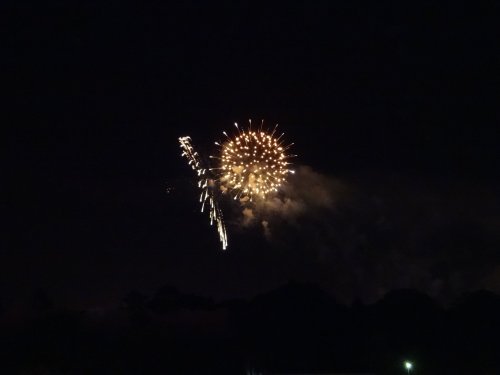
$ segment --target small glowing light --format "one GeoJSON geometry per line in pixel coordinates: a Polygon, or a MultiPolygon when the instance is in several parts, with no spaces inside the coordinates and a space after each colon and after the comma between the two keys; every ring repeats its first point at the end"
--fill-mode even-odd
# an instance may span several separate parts
{"type": "Polygon", "coordinates": [[[407,361],[405,361],[405,367],[408,371],[412,369],[413,368],[413,364],[411,362],[407,361]]]}

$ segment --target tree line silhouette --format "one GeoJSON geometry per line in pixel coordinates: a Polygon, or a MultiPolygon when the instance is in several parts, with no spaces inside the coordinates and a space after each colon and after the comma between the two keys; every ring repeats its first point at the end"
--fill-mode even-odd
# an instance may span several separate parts
{"type": "Polygon", "coordinates": [[[232,300],[217,302],[209,298],[183,293],[171,286],[164,286],[151,296],[134,290],[127,294],[116,308],[77,311],[59,307],[40,289],[33,294],[32,314],[13,324],[7,308],[0,303],[2,373],[18,374],[141,374],[168,374],[273,373],[369,372],[380,374],[401,374],[404,359],[411,359],[415,364],[415,374],[500,374],[500,297],[489,291],[478,291],[455,301],[450,307],[444,308],[427,295],[410,289],[392,291],[376,303],[367,305],[357,301],[348,306],[337,303],[332,297],[314,285],[292,282],[277,289],[248,300],[232,300]]]}

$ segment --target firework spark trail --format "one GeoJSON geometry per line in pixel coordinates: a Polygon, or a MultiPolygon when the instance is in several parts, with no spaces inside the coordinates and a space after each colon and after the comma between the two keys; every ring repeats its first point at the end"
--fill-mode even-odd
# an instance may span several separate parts
{"type": "Polygon", "coordinates": [[[203,213],[206,203],[209,207],[210,224],[216,223],[223,250],[227,248],[228,244],[227,233],[224,222],[222,212],[213,191],[213,183],[210,178],[207,177],[207,169],[203,167],[201,159],[199,155],[193,148],[190,137],[180,137],[179,140],[182,151],[181,156],[187,159],[188,163],[197,174],[198,178],[198,186],[202,191],[200,195],[201,211],[203,213]]]}

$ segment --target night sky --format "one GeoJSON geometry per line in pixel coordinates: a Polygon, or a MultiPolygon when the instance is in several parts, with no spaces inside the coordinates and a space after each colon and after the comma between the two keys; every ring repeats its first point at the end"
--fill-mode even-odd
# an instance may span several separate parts
{"type": "Polygon", "coordinates": [[[343,302],[377,300],[388,291],[403,287],[416,288],[445,303],[481,287],[500,293],[500,161],[498,97],[500,56],[498,45],[498,3],[444,6],[432,1],[383,2],[346,1],[290,2],[272,5],[240,0],[217,6],[188,1],[173,6],[159,1],[136,6],[111,2],[77,2],[49,1],[43,6],[27,2],[6,1],[2,7],[2,88],[5,97],[2,123],[8,127],[5,164],[1,186],[5,222],[0,257],[0,293],[5,305],[22,305],[32,291],[42,287],[60,305],[90,307],[115,305],[129,290],[153,291],[164,285],[215,298],[248,298],[293,280],[316,283],[343,302]],[[251,118],[272,125],[278,123],[294,146],[296,175],[284,189],[294,206],[268,210],[269,233],[264,231],[259,218],[245,224],[238,204],[226,208],[230,244],[228,251],[222,253],[215,230],[209,226],[207,215],[199,213],[196,179],[180,153],[177,137],[189,134],[202,153],[214,153],[213,142],[236,121],[244,125],[251,118]]]}

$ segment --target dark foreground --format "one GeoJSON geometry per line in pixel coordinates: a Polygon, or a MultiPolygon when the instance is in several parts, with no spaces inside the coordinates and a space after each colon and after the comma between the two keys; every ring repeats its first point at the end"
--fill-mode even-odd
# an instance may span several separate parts
{"type": "Polygon", "coordinates": [[[22,314],[5,309],[2,313],[1,356],[1,374],[226,374],[306,372],[311,373],[357,372],[362,373],[403,374],[402,362],[410,358],[415,364],[415,374],[500,374],[500,297],[488,292],[478,292],[458,301],[448,309],[441,308],[431,298],[412,290],[403,290],[390,293],[372,306],[356,303],[349,307],[338,304],[329,296],[312,285],[290,284],[249,301],[229,301],[217,303],[205,298],[181,293],[170,287],[163,288],[151,297],[134,291],[124,298],[121,306],[107,310],[73,311],[55,307],[48,297],[41,292],[35,295],[32,310],[22,314]]]}

